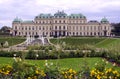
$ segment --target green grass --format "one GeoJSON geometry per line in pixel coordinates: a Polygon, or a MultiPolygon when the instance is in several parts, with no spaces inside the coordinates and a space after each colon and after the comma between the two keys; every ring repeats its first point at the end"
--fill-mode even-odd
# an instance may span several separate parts
{"type": "Polygon", "coordinates": [[[120,39],[118,38],[108,38],[100,42],[95,45],[96,47],[107,48],[119,47],[120,45],[120,39]]]}
{"type": "Polygon", "coordinates": [[[25,38],[19,37],[0,37],[0,43],[4,42],[3,43],[6,41],[8,41],[9,45],[12,46],[10,45],[15,45],[21,43],[25,41],[25,38]]]}
{"type": "Polygon", "coordinates": [[[81,45],[85,44],[94,45],[106,39],[107,38],[102,38],[88,37],[71,37],[67,38],[58,38],[60,39],[55,38],[57,39],[53,38],[55,39],[50,39],[51,42],[55,44],[59,42],[64,42],[68,45],[81,45]]]}
{"type": "Polygon", "coordinates": [[[120,39],[118,38],[102,38],[88,37],[71,37],[67,38],[56,38],[50,39],[51,42],[55,44],[64,42],[68,45],[74,45],[74,46],[78,45],[82,45],[87,44],[92,45],[99,48],[109,48],[120,47],[120,39]]]}
{"type": "MultiPolygon", "coordinates": [[[[71,68],[76,70],[80,70],[83,65],[85,60],[88,62],[88,65],[90,68],[91,69],[95,67],[95,63],[99,63],[97,64],[101,63],[102,59],[103,58],[85,58],[87,59],[83,58],[65,58],[67,59],[62,59],[56,60],[58,59],[54,60],[48,60],[49,63],[53,63],[53,66],[55,66],[57,62],[59,62],[58,65],[62,68],[71,68]]],[[[35,64],[41,67],[39,68],[42,68],[42,70],[45,66],[45,60],[26,60],[27,62],[31,64],[35,64]]],[[[13,58],[0,57],[0,64],[1,66],[5,64],[11,64],[12,66],[13,60],[14,62],[13,58]]],[[[113,67],[111,63],[109,63],[108,62],[107,67],[113,67]]],[[[120,69],[120,67],[116,67],[116,69],[120,69]]]]}

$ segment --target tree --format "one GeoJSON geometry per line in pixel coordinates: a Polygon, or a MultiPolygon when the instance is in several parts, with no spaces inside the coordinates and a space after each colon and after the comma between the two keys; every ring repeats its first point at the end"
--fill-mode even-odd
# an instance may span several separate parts
{"type": "Polygon", "coordinates": [[[112,24],[112,25],[114,29],[112,29],[112,33],[116,35],[114,36],[120,36],[120,23],[116,23],[112,24]]]}
{"type": "Polygon", "coordinates": [[[3,26],[0,30],[0,32],[4,33],[9,32],[10,27],[6,26],[3,26]]]}

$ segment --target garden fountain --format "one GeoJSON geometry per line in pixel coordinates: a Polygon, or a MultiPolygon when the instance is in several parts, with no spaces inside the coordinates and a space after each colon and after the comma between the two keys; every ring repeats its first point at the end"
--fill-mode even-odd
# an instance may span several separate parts
{"type": "Polygon", "coordinates": [[[36,38],[32,36],[27,36],[26,39],[25,44],[26,46],[31,45],[36,45],[36,44],[40,45],[44,45],[48,43],[49,42],[45,42],[47,41],[46,38],[45,38],[41,35],[39,35],[39,38],[36,38]]]}

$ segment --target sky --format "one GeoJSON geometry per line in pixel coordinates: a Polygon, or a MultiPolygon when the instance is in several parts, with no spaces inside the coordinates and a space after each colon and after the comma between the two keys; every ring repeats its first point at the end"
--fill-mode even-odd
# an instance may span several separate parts
{"type": "Polygon", "coordinates": [[[12,24],[12,20],[13,21],[15,17],[18,17],[22,19],[23,20],[34,20],[34,17],[40,14],[41,13],[49,13],[53,14],[57,12],[59,9],[59,11],[63,11],[69,15],[69,14],[76,13],[81,13],[86,16],[88,21],[91,20],[96,20],[100,21],[103,17],[106,17],[109,21],[111,23],[116,23],[120,22],[120,0],[0,0],[0,27],[5,26],[3,25],[10,26],[11,28],[12,24]]]}

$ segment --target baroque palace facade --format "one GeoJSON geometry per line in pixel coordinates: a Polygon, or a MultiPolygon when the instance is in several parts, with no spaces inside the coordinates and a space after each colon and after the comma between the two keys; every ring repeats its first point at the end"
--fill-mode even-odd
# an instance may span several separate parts
{"type": "Polygon", "coordinates": [[[57,12],[53,15],[49,14],[42,14],[42,13],[39,15],[35,17],[33,21],[23,21],[19,18],[15,18],[13,22],[12,21],[13,35],[16,36],[41,36],[39,35],[44,36],[54,37],[65,36],[110,36],[111,32],[111,26],[109,22],[105,17],[101,19],[101,21],[99,22],[95,20],[87,21],[87,19],[84,15],[80,14],[72,14],[68,15],[63,11],[59,11],[57,12]]]}

